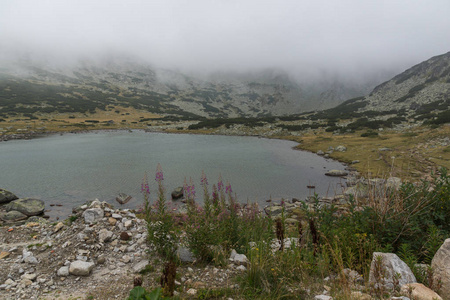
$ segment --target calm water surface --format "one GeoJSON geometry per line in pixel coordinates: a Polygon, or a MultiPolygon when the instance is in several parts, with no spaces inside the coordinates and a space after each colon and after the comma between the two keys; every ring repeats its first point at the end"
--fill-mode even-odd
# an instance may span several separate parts
{"type": "Polygon", "coordinates": [[[265,205],[267,199],[292,198],[303,199],[312,193],[306,185],[315,185],[318,195],[333,195],[340,187],[341,179],[324,176],[325,171],[331,169],[344,169],[343,165],[308,152],[292,150],[295,142],[248,137],[148,133],[141,131],[115,131],[77,134],[54,135],[31,140],[8,141],[0,143],[0,187],[9,190],[20,197],[36,197],[45,201],[51,217],[69,215],[72,207],[83,203],[87,200],[96,198],[120,206],[114,199],[120,192],[133,196],[132,200],[123,207],[135,208],[142,204],[143,197],[140,193],[142,179],[147,171],[151,190],[151,197],[155,198],[156,184],[154,179],[157,163],[161,164],[164,174],[164,184],[168,193],[178,186],[182,186],[185,178],[193,180],[197,191],[197,201],[202,202],[200,180],[202,169],[207,176],[210,185],[217,182],[220,174],[224,182],[229,181],[240,202],[255,201],[265,205]],[[63,206],[50,206],[50,204],[60,204],[63,206]]]}

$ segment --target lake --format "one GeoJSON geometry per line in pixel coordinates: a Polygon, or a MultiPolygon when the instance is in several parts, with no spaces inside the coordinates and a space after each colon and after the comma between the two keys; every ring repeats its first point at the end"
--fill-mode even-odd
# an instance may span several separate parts
{"type": "Polygon", "coordinates": [[[324,176],[325,172],[330,169],[344,169],[343,165],[308,152],[292,150],[296,143],[288,141],[250,137],[152,133],[137,130],[132,132],[124,131],[104,131],[75,134],[51,135],[30,140],[17,140],[0,143],[0,187],[15,193],[19,197],[34,197],[44,200],[50,217],[65,217],[71,213],[71,208],[93,199],[110,202],[117,207],[122,206],[115,201],[115,197],[121,192],[130,195],[134,198],[122,207],[135,208],[142,204],[141,185],[142,179],[147,172],[151,191],[150,197],[154,199],[156,195],[155,175],[157,164],[161,164],[164,174],[164,183],[168,196],[175,187],[182,186],[185,179],[193,179],[197,193],[197,202],[203,202],[200,180],[203,169],[211,186],[217,182],[220,175],[225,183],[229,182],[239,202],[259,202],[263,207],[268,199],[289,199],[293,198],[304,199],[314,192],[306,187],[312,185],[316,186],[315,192],[322,196],[333,195],[341,191],[342,179],[324,176]],[[63,206],[55,206],[50,204],[58,204],[63,206]]]}

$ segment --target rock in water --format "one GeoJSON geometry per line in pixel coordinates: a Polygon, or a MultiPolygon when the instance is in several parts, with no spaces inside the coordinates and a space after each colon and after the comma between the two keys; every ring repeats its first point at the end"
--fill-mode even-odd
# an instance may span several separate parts
{"type": "Polygon", "coordinates": [[[348,175],[348,172],[341,170],[331,170],[327,172],[326,171],[325,175],[330,176],[332,176],[339,177],[348,175]]]}
{"type": "Polygon", "coordinates": [[[171,194],[172,200],[174,200],[179,199],[183,197],[183,187],[178,187],[174,189],[171,194]]]}
{"type": "Polygon", "coordinates": [[[0,189],[0,204],[5,203],[11,202],[12,201],[18,199],[18,197],[12,193],[6,190],[2,189],[0,189]]]}
{"type": "Polygon", "coordinates": [[[120,193],[116,198],[116,201],[121,204],[125,204],[129,202],[132,198],[132,196],[130,196],[124,193],[120,193]]]}
{"type": "Polygon", "coordinates": [[[18,211],[28,216],[33,216],[41,214],[44,212],[45,206],[44,201],[38,199],[30,198],[24,198],[16,200],[15,200],[6,205],[6,210],[9,211],[18,211]]]}

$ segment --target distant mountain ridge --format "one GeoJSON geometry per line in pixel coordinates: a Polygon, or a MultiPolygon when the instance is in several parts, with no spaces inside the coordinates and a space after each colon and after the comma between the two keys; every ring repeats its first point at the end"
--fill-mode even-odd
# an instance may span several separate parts
{"type": "Polygon", "coordinates": [[[281,115],[330,108],[349,98],[364,94],[375,85],[373,81],[356,86],[351,83],[327,77],[320,82],[304,84],[299,83],[282,70],[270,69],[257,72],[239,73],[216,73],[204,78],[185,74],[175,71],[156,68],[136,60],[111,57],[107,57],[100,61],[84,60],[64,66],[41,64],[26,60],[0,67],[0,113],[17,112],[28,113],[57,111],[62,112],[79,112],[103,109],[107,106],[124,105],[162,114],[172,114],[185,116],[220,117],[251,117],[269,115],[281,115]]]}

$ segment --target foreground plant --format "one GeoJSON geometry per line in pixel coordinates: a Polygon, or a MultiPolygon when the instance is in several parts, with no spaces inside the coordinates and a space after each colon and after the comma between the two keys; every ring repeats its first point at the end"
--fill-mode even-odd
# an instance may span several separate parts
{"type": "Polygon", "coordinates": [[[162,257],[165,263],[160,283],[163,290],[164,295],[173,296],[175,286],[176,268],[176,254],[178,238],[176,234],[174,221],[172,215],[169,213],[165,196],[165,189],[163,185],[164,176],[160,164],[158,164],[155,179],[158,185],[158,196],[155,206],[151,207],[148,200],[149,196],[148,182],[145,181],[142,186],[142,191],[144,194],[146,219],[148,223],[148,238],[150,243],[158,254],[162,257]]]}

